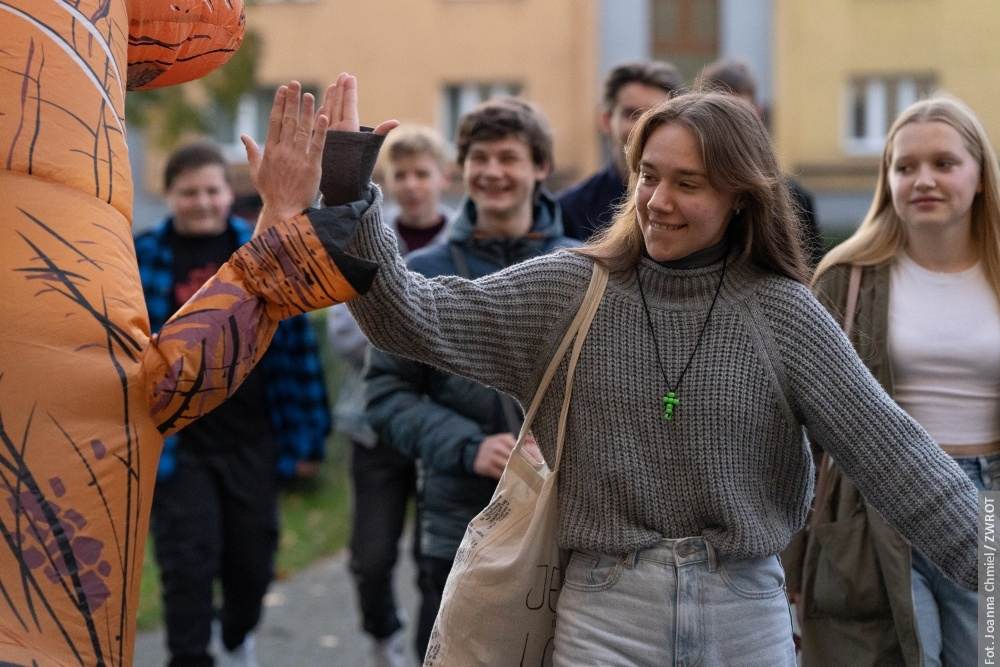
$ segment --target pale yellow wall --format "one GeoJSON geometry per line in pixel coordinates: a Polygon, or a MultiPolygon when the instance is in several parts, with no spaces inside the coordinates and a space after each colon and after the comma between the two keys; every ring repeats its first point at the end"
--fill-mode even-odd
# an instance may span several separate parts
{"type": "Polygon", "coordinates": [[[871,186],[874,158],[852,157],[844,150],[846,87],[851,75],[926,72],[935,73],[939,88],[963,98],[978,113],[996,143],[1000,138],[1000,49],[996,48],[1000,27],[1000,2],[987,0],[775,0],[775,89],[774,122],[775,136],[782,161],[789,169],[823,174],[814,184],[852,189],[871,186]]]}
{"type": "Polygon", "coordinates": [[[321,0],[316,2],[255,5],[248,8],[248,26],[264,38],[258,78],[266,86],[294,78],[322,87],[341,71],[349,71],[359,76],[362,122],[373,123],[391,117],[440,127],[442,84],[470,81],[517,81],[524,84],[523,95],[539,104],[547,114],[555,134],[557,168],[579,175],[594,169],[600,161],[600,145],[594,129],[598,98],[596,9],[594,0],[367,0],[360,2],[321,0]]]}

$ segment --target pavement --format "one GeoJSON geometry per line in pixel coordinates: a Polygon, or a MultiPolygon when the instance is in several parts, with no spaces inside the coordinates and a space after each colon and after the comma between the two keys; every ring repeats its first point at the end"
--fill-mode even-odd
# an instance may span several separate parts
{"type": "MultiPolygon", "coordinates": [[[[333,557],[318,562],[288,579],[273,583],[265,601],[264,618],[257,631],[257,654],[260,667],[369,667],[370,641],[361,631],[355,593],[347,567],[347,555],[345,551],[333,557]]],[[[396,572],[396,586],[398,602],[409,618],[416,618],[418,595],[415,585],[415,566],[408,554],[402,553],[396,572]]],[[[134,667],[164,667],[167,661],[163,628],[138,634],[134,667]]],[[[411,635],[406,644],[415,665],[419,664],[413,651],[413,623],[409,623],[411,635]]]]}
{"type": "MultiPolygon", "coordinates": [[[[273,584],[265,601],[264,619],[257,632],[257,650],[259,667],[370,667],[370,641],[360,630],[360,623],[352,581],[347,569],[347,551],[323,560],[287,579],[273,584]]],[[[415,567],[409,553],[401,553],[396,573],[396,588],[398,602],[409,618],[415,618],[419,596],[415,584],[415,567]]],[[[134,667],[163,667],[167,664],[163,630],[143,632],[137,637],[134,667]]],[[[413,650],[413,623],[409,623],[407,646],[414,666],[420,665],[413,650]]],[[[407,537],[400,544],[409,544],[407,537]]]]}

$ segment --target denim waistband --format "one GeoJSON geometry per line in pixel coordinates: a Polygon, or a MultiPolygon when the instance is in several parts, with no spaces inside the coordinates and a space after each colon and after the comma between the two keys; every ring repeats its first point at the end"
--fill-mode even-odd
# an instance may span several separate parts
{"type": "Polygon", "coordinates": [[[678,567],[700,563],[707,562],[709,571],[716,571],[720,557],[714,547],[701,536],[672,539],[665,539],[653,546],[631,552],[625,555],[622,562],[627,567],[631,568],[640,560],[678,567]]]}

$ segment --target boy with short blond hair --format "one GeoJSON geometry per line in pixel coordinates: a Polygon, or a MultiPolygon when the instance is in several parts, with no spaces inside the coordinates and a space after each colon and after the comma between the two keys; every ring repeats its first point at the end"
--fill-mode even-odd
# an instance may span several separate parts
{"type": "Polygon", "coordinates": [[[416,250],[436,238],[443,228],[450,214],[441,204],[441,197],[448,184],[451,171],[450,150],[440,134],[428,127],[413,125],[404,125],[393,131],[387,139],[382,150],[385,187],[388,194],[398,204],[398,211],[392,222],[405,250],[416,250]]]}
{"type": "Polygon", "coordinates": [[[402,125],[394,130],[386,139],[383,145],[382,152],[383,160],[390,162],[398,161],[402,158],[417,155],[427,155],[436,161],[444,172],[452,159],[451,150],[441,135],[429,127],[417,125],[402,125]]]}

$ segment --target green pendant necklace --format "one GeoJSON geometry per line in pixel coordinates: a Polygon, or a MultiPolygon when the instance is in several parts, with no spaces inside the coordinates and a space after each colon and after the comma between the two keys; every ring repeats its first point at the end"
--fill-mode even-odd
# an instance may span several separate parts
{"type": "Polygon", "coordinates": [[[657,364],[668,391],[661,397],[660,406],[662,413],[662,418],[666,421],[673,421],[675,417],[675,412],[680,403],[677,393],[684,378],[698,350],[715,306],[725,277],[728,257],[726,254],[723,258],[722,271],[709,309],[700,331],[694,348],[676,383],[672,388],[661,361],[661,357],[657,338],[650,311],[645,297],[639,272],[638,263],[635,268],[635,276],[650,333],[653,339],[657,364]]]}

